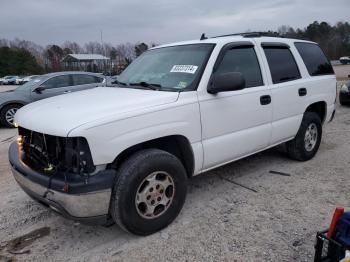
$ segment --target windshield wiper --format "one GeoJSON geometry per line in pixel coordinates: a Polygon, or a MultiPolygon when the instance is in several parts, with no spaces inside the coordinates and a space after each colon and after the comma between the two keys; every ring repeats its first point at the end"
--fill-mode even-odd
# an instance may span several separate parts
{"type": "Polygon", "coordinates": [[[133,83],[129,83],[130,86],[139,86],[153,90],[160,90],[161,87],[163,87],[159,84],[154,84],[148,83],[144,81],[140,81],[142,82],[133,83]]]}

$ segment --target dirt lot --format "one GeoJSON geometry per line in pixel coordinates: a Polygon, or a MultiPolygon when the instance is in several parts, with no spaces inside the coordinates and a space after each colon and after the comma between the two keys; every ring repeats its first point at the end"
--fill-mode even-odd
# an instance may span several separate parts
{"type": "Polygon", "coordinates": [[[313,247],[316,231],[327,228],[335,206],[343,206],[350,210],[349,172],[350,168],[350,108],[338,106],[338,110],[334,121],[325,127],[323,139],[319,152],[312,161],[301,163],[290,160],[286,157],[282,146],[258,154],[191,179],[189,184],[187,200],[181,213],[174,223],[161,232],[147,237],[138,237],[124,232],[116,226],[108,228],[84,225],[67,220],[30,199],[19,187],[12,177],[8,163],[7,152],[9,144],[15,139],[16,129],[0,129],[0,255],[3,260],[13,258],[19,261],[143,261],[312,261],[314,252],[313,247]],[[8,241],[43,227],[42,233],[30,240],[14,252],[25,254],[10,254],[8,241]],[[270,170],[286,172],[291,176],[283,176],[269,173],[270,170]],[[241,184],[249,189],[230,182],[228,180],[241,184]]]}
{"type": "Polygon", "coordinates": [[[335,72],[337,76],[337,79],[340,80],[348,80],[350,75],[350,65],[336,65],[334,66],[333,67],[335,72]]]}

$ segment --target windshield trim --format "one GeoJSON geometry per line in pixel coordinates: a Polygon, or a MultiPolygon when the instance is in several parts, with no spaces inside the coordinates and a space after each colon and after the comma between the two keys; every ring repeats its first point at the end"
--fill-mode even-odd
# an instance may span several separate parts
{"type": "MultiPolygon", "coordinates": [[[[209,60],[216,45],[215,43],[194,43],[192,44],[187,44],[171,45],[157,48],[153,48],[148,50],[141,55],[140,57],[146,53],[155,50],[159,50],[161,49],[174,47],[185,46],[204,45],[211,46],[211,48],[207,54],[203,61],[203,65],[195,78],[190,85],[183,89],[169,88],[162,87],[158,90],[155,91],[164,91],[179,92],[194,91],[198,89],[198,86],[200,81],[207,66],[209,60]]],[[[119,87],[126,88],[132,88],[134,87],[128,85],[126,86],[121,86],[119,87]]],[[[125,71],[129,66],[124,69],[124,71],[125,71]]]]}

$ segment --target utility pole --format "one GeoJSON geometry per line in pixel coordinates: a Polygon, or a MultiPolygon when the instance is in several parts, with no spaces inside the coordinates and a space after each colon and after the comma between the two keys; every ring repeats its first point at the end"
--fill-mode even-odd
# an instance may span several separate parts
{"type": "MultiPolygon", "coordinates": [[[[103,38],[103,31],[101,28],[100,32],[101,42],[103,53],[103,54],[107,59],[107,53],[106,53],[107,51],[104,45],[103,38]]],[[[104,62],[104,70],[107,71],[107,67],[106,65],[107,61],[105,59],[104,62]]],[[[111,74],[111,60],[108,67],[109,71],[110,76],[111,74]]]]}

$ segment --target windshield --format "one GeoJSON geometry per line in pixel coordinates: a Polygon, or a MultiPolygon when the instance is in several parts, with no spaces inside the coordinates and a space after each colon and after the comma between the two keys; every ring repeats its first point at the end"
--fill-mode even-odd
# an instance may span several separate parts
{"type": "Polygon", "coordinates": [[[186,89],[195,89],[204,68],[214,46],[214,44],[194,44],[190,45],[174,46],[150,50],[146,52],[128,66],[122,74],[118,77],[118,81],[121,86],[144,86],[142,87],[156,86],[158,90],[171,90],[180,91],[186,89]]]}

